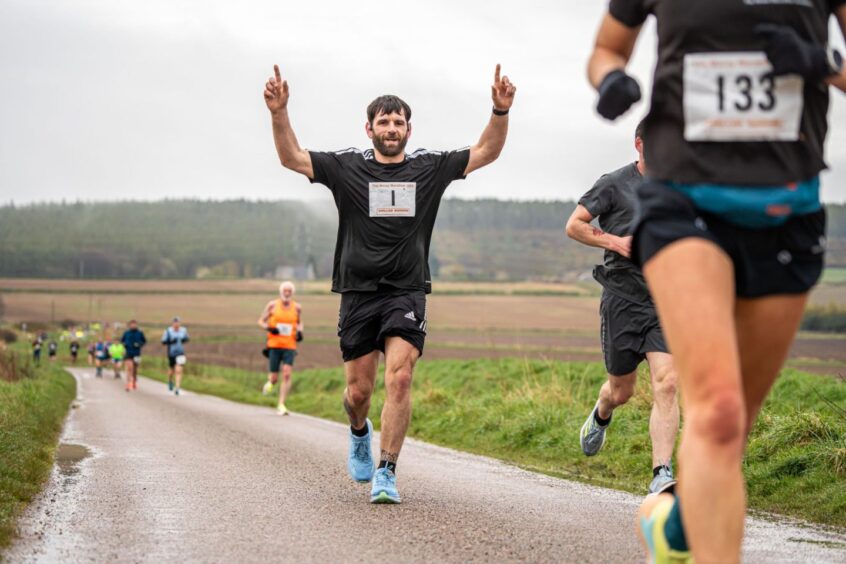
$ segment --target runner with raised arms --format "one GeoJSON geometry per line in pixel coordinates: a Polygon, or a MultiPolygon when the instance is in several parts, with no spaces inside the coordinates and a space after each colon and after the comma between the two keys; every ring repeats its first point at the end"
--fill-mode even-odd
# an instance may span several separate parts
{"type": "Polygon", "coordinates": [[[332,290],[342,294],[338,329],[347,383],[343,402],[351,424],[348,469],[354,481],[371,482],[371,503],[399,503],[401,499],[396,486],[396,464],[411,417],[411,387],[413,367],[423,350],[426,333],[426,294],[431,291],[428,257],[431,236],[441,197],[449,184],[496,160],[504,145],[508,127],[508,115],[516,89],[497,64],[492,88],[493,114],[476,145],[456,151],[433,151],[419,150],[407,155],[404,149],[412,131],[410,106],[394,95],[381,96],[368,105],[365,131],[374,148],[363,151],[353,148],[331,153],[302,150],[293,132],[288,115],[289,88],[276,66],[264,89],[265,102],[271,113],[275,145],[282,165],[330,188],[339,214],[332,290]],[[367,418],[381,351],[385,353],[385,402],[381,416],[381,456],[375,474],[371,448],[372,423],[367,418]]]}

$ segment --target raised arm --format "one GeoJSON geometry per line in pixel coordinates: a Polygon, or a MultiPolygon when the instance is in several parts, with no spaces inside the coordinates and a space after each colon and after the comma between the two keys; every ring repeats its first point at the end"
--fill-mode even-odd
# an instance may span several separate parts
{"type": "Polygon", "coordinates": [[[491,88],[492,92],[493,110],[491,117],[478,142],[470,148],[470,152],[468,164],[464,172],[465,176],[476,170],[489,164],[498,158],[503,148],[506,139],[508,128],[508,112],[512,106],[516,89],[507,76],[500,77],[501,66],[496,64],[494,82],[491,88]]]}
{"type": "Polygon", "coordinates": [[[578,204],[568,220],[565,230],[568,237],[586,245],[616,252],[626,258],[630,258],[632,236],[621,237],[602,231],[601,229],[590,224],[594,217],[583,205],[578,204]]]}
{"type": "Polygon", "coordinates": [[[631,56],[641,28],[630,28],[613,17],[610,13],[606,13],[597,33],[594,49],[589,59],[587,72],[589,81],[599,94],[597,105],[597,112],[608,120],[615,120],[641,98],[640,88],[635,79],[625,73],[625,68],[631,56]]]}
{"type": "Polygon", "coordinates": [[[289,89],[287,81],[282,79],[278,65],[274,65],[274,76],[268,79],[264,92],[264,98],[271,115],[274,141],[281,164],[286,168],[302,174],[312,179],[314,174],[310,154],[299,146],[297,139],[291,127],[287,108],[289,97],[289,89]]]}

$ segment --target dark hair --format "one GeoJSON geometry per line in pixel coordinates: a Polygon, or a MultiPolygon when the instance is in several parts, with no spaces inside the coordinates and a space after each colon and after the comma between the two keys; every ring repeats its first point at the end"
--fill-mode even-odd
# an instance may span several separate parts
{"type": "Polygon", "coordinates": [[[639,138],[645,142],[644,134],[645,124],[647,118],[643,118],[636,127],[635,132],[635,138],[639,138]]]}
{"type": "Polygon", "coordinates": [[[372,125],[373,121],[378,114],[382,113],[386,114],[397,113],[403,114],[408,123],[411,118],[411,109],[409,105],[397,96],[391,95],[384,95],[377,98],[367,106],[367,114],[368,122],[372,125]]]}

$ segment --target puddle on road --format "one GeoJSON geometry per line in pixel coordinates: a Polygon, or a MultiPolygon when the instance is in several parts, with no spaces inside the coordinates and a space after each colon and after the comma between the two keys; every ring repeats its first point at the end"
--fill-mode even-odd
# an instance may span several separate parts
{"type": "Polygon", "coordinates": [[[56,461],[60,474],[67,476],[75,475],[79,470],[78,466],[81,461],[91,455],[91,451],[86,447],[82,445],[67,443],[60,443],[56,453],[56,461]]]}
{"type": "Polygon", "coordinates": [[[790,537],[787,541],[798,543],[804,543],[821,546],[828,548],[841,550],[846,549],[846,543],[836,541],[822,540],[805,539],[801,538],[790,537]]]}

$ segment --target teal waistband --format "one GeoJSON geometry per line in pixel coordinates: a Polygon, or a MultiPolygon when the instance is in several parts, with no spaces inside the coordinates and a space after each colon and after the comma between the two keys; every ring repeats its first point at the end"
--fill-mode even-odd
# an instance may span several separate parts
{"type": "Polygon", "coordinates": [[[669,182],[667,186],[684,194],[692,200],[696,208],[716,215],[728,222],[747,228],[762,228],[782,225],[791,217],[815,212],[821,209],[819,193],[820,181],[818,176],[809,180],[793,184],[778,186],[741,186],[706,184],[689,185],[669,182]]]}

